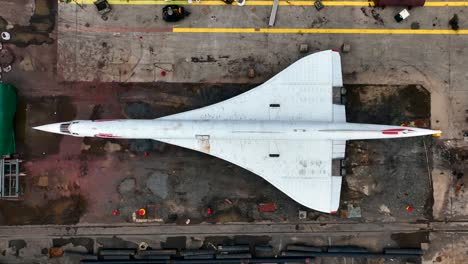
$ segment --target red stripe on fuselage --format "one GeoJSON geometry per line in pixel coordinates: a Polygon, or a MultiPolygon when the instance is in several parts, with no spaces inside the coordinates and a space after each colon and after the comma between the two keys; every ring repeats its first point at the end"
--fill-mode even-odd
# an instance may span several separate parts
{"type": "Polygon", "coordinates": [[[93,122],[107,122],[116,120],[118,119],[99,119],[97,120],[93,120],[93,122]]]}
{"type": "Polygon", "coordinates": [[[120,136],[118,136],[110,134],[95,134],[95,137],[106,138],[120,138],[120,136]]]}
{"type": "Polygon", "coordinates": [[[396,131],[384,131],[386,130],[382,131],[382,134],[396,135],[400,132],[396,131]]]}
{"type": "Polygon", "coordinates": [[[407,132],[411,132],[414,130],[408,129],[399,128],[397,129],[390,129],[382,130],[382,134],[396,135],[400,133],[398,132],[409,131],[407,132]]]}

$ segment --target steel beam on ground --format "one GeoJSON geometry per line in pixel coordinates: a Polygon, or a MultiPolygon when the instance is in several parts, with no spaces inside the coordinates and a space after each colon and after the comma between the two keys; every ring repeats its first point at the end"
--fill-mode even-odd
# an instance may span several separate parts
{"type": "Polygon", "coordinates": [[[270,17],[269,21],[269,25],[270,27],[274,25],[276,18],[276,16],[279,4],[279,0],[274,0],[272,8],[270,17]]]}

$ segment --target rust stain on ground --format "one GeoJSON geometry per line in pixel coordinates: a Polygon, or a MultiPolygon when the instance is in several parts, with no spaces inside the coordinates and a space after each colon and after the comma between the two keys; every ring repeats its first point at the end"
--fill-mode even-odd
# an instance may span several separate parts
{"type": "Polygon", "coordinates": [[[141,27],[61,27],[63,26],[59,27],[59,31],[66,32],[98,32],[96,33],[103,32],[129,32],[150,33],[172,32],[173,32],[173,28],[169,27],[161,28],[151,27],[153,28],[141,27]]]}

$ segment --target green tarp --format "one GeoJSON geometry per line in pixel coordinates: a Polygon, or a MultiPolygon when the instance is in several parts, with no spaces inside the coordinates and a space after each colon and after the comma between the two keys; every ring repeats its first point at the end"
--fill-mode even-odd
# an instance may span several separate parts
{"type": "Polygon", "coordinates": [[[9,155],[14,154],[16,150],[15,145],[14,119],[16,111],[17,100],[16,93],[16,89],[12,85],[0,83],[0,155],[9,155]]]}

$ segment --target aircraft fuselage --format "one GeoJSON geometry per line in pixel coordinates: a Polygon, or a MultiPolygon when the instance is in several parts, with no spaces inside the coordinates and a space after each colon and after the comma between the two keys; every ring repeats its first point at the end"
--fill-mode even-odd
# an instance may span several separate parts
{"type": "Polygon", "coordinates": [[[135,139],[175,139],[194,138],[198,136],[208,136],[219,139],[245,139],[306,140],[322,140],[326,139],[338,140],[374,139],[397,138],[428,135],[438,133],[433,130],[409,127],[367,124],[305,121],[252,121],[222,120],[218,121],[182,120],[160,120],[156,119],[148,120],[123,119],[115,120],[81,120],[52,124],[36,127],[37,129],[49,132],[82,137],[89,137],[135,139]]]}

